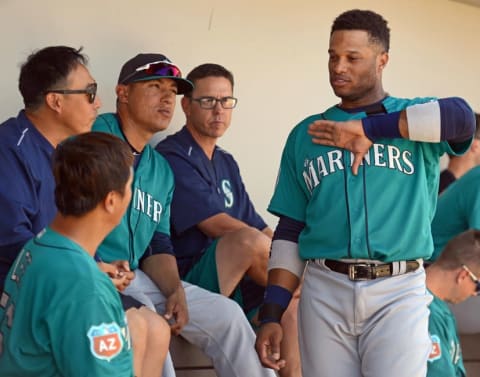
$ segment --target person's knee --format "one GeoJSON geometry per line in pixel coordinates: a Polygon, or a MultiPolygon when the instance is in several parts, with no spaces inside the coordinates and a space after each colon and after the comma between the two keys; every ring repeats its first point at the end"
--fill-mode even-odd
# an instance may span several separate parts
{"type": "Polygon", "coordinates": [[[233,324],[238,324],[242,321],[246,320],[245,314],[239,304],[233,300],[222,296],[216,303],[215,308],[217,312],[222,313],[216,317],[223,319],[220,321],[224,327],[229,327],[233,324]]]}
{"type": "Polygon", "coordinates": [[[264,259],[266,262],[268,259],[270,244],[270,240],[267,236],[257,229],[252,227],[246,227],[238,230],[238,239],[237,244],[240,250],[245,257],[253,260],[264,259]]]}
{"type": "Polygon", "coordinates": [[[166,320],[155,312],[154,312],[146,307],[143,307],[139,310],[146,324],[148,336],[149,340],[159,344],[169,343],[171,334],[170,328],[166,320]]]}
{"type": "Polygon", "coordinates": [[[147,334],[148,328],[148,324],[146,320],[140,313],[138,309],[132,308],[126,311],[127,321],[131,337],[134,344],[139,342],[144,340],[147,334]]]}

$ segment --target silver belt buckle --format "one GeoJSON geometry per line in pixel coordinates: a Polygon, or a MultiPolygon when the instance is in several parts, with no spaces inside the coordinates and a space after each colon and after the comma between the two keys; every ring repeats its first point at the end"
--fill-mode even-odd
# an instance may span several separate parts
{"type": "Polygon", "coordinates": [[[350,280],[355,281],[362,281],[369,280],[377,278],[376,277],[374,273],[372,273],[372,266],[366,263],[359,263],[355,264],[349,264],[348,269],[348,276],[350,280]]]}

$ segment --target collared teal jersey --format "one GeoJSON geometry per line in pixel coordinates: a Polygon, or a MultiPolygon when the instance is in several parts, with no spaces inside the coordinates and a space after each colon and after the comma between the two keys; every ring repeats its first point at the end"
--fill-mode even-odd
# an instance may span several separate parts
{"type": "Polygon", "coordinates": [[[99,270],[93,258],[76,243],[48,228],[27,243],[12,265],[5,282],[5,290],[0,300],[0,376],[5,377],[54,377],[67,376],[72,377],[133,376],[133,365],[131,345],[125,316],[118,293],[108,276],[99,270]]]}
{"type": "Polygon", "coordinates": [[[463,362],[460,344],[457,334],[457,328],[455,318],[453,314],[446,303],[434,295],[433,300],[429,307],[430,311],[429,324],[429,331],[432,342],[432,350],[428,362],[428,368],[427,377],[466,377],[466,372],[463,362]]]}
{"type": "MultiPolygon", "coordinates": [[[[120,223],[104,240],[97,251],[97,255],[103,260],[109,262],[116,260],[128,260],[132,269],[137,269],[139,261],[146,251],[152,239],[154,232],[160,232],[170,236],[170,205],[172,198],[174,186],[174,179],[172,171],[167,161],[147,143],[142,153],[140,160],[135,170],[132,186],[132,200],[120,223]]],[[[107,132],[125,140],[115,114],[103,114],[98,117],[93,126],[93,131],[107,132]]]]}
{"type": "Polygon", "coordinates": [[[479,189],[480,177],[480,166],[472,169],[459,179],[450,185],[439,197],[436,212],[431,226],[434,245],[434,252],[431,258],[432,261],[436,260],[448,241],[463,232],[469,229],[480,229],[480,193],[479,189]]]}
{"type": "MultiPolygon", "coordinates": [[[[447,142],[434,143],[416,142],[405,139],[379,139],[372,145],[365,158],[357,176],[353,175],[351,168],[353,157],[349,151],[339,148],[314,144],[307,132],[308,125],[319,119],[342,121],[366,117],[365,112],[349,113],[334,105],[324,113],[306,118],[293,129],[289,136],[283,152],[277,184],[268,209],[273,214],[286,216],[306,224],[299,238],[299,252],[302,259],[319,258],[337,259],[348,258],[372,259],[386,262],[430,257],[433,248],[430,225],[435,209],[438,191],[439,159],[444,152],[455,154],[447,142]]],[[[399,111],[411,105],[428,102],[429,98],[401,99],[388,97],[383,100],[383,105],[388,113],[399,111]]],[[[461,147],[467,149],[468,143],[461,147]]]]}

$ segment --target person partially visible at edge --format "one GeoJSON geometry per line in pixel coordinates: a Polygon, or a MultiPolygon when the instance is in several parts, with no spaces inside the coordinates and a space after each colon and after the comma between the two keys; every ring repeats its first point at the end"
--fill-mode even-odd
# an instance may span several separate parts
{"type": "Polygon", "coordinates": [[[457,326],[455,318],[447,303],[458,304],[473,296],[477,296],[480,291],[480,283],[477,276],[480,276],[480,231],[471,229],[459,234],[448,242],[437,260],[426,269],[426,281],[427,287],[434,297],[430,306],[429,331],[432,342],[432,349],[428,362],[428,377],[465,377],[466,373],[463,361],[460,343],[457,332],[457,326]]]}
{"type": "Polygon", "coordinates": [[[58,212],[51,224],[26,244],[10,269],[0,301],[0,368],[2,376],[83,376],[134,376],[132,353],[129,333],[125,314],[117,292],[109,277],[99,270],[93,257],[98,246],[107,234],[118,224],[130,201],[133,157],[127,145],[117,138],[103,133],[87,133],[67,139],[56,147],[53,158],[53,174],[55,178],[55,201],[58,212]]]}
{"type": "Polygon", "coordinates": [[[453,183],[473,168],[480,165],[480,114],[476,113],[475,115],[476,123],[476,129],[474,138],[470,147],[463,155],[448,155],[449,159],[447,167],[440,173],[439,194],[440,194],[453,183]]]}
{"type": "Polygon", "coordinates": [[[299,304],[298,322],[302,372],[304,376],[371,377],[387,374],[391,377],[425,376],[431,345],[428,333],[428,305],[432,298],[426,291],[423,260],[431,255],[433,247],[430,225],[434,213],[438,190],[439,160],[442,153],[461,154],[470,146],[474,130],[474,113],[464,99],[454,97],[441,99],[427,98],[404,99],[392,97],[383,89],[382,76],[389,60],[389,28],[385,19],[374,11],[353,9],[340,14],[334,21],[330,32],[328,68],[331,86],[340,103],[299,123],[289,135],[282,156],[278,180],[268,211],[280,217],[273,238],[266,294],[260,312],[261,327],[257,336],[256,349],[264,365],[274,367],[283,359],[278,347],[283,335],[279,321],[299,281],[307,261],[299,304]]]}

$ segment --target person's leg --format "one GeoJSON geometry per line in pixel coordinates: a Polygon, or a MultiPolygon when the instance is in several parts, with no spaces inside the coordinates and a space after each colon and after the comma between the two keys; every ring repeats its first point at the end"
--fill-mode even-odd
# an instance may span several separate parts
{"type": "Polygon", "coordinates": [[[428,322],[429,314],[428,305],[431,301],[431,297],[426,290],[424,270],[421,268],[414,272],[373,281],[371,286],[367,284],[357,291],[357,302],[367,302],[368,306],[364,305],[356,310],[363,317],[368,318],[363,327],[362,334],[359,338],[359,353],[362,360],[362,373],[364,377],[382,376],[387,369],[389,377],[425,377],[427,372],[427,362],[431,347],[431,342],[428,331],[428,322]]]}
{"type": "MultiPolygon", "coordinates": [[[[152,289],[155,289],[159,297],[163,297],[156,286],[144,273],[137,269],[135,278],[131,282],[129,286],[123,291],[123,295],[129,296],[140,302],[148,308],[155,312],[155,306],[150,297],[144,291],[145,280],[150,284],[152,289]]],[[[175,377],[176,375],[173,364],[171,360],[170,354],[168,353],[165,360],[163,370],[162,377],[175,377]]]]}
{"type": "Polygon", "coordinates": [[[257,229],[251,227],[247,227],[226,234],[219,239],[216,248],[216,260],[220,293],[228,297],[238,285],[241,279],[246,275],[250,277],[254,282],[261,286],[266,286],[267,280],[267,268],[271,239],[257,229]]]}
{"type": "MultiPolygon", "coordinates": [[[[274,371],[261,366],[254,347],[255,335],[243,312],[237,303],[221,295],[213,293],[196,286],[187,283],[183,283],[185,290],[190,320],[180,334],[188,341],[202,349],[205,354],[211,358],[216,372],[219,377],[275,377],[274,371]]],[[[142,287],[142,292],[155,304],[158,313],[165,313],[165,299],[154,283],[140,270],[136,270],[137,285],[142,287]]]]}
{"type": "MultiPolygon", "coordinates": [[[[138,310],[140,314],[147,324],[146,345],[146,349],[144,354],[142,370],[143,372],[142,377],[160,377],[169,348],[170,338],[170,328],[168,324],[160,315],[144,306],[138,310]]],[[[136,377],[140,377],[138,373],[136,377]]]]}
{"type": "Polygon", "coordinates": [[[133,307],[125,311],[132,342],[133,364],[135,375],[139,377],[143,375],[143,361],[145,356],[146,346],[145,338],[147,337],[147,323],[145,319],[140,315],[138,309],[133,307]]]}
{"type": "Polygon", "coordinates": [[[270,369],[263,368],[260,363],[254,347],[255,335],[245,315],[237,303],[221,295],[212,293],[196,286],[184,283],[189,309],[190,321],[181,333],[187,340],[201,348],[212,360],[216,371],[219,377],[239,377],[243,376],[256,377],[264,376],[275,377],[275,372],[270,369]]]}
{"type": "MultiPolygon", "coordinates": [[[[360,359],[357,348],[357,337],[355,325],[355,299],[353,283],[342,275],[333,272],[324,267],[309,263],[306,269],[302,285],[298,311],[299,339],[302,371],[303,377],[362,377],[360,359]]],[[[388,369],[378,376],[389,375],[388,369]]]]}

